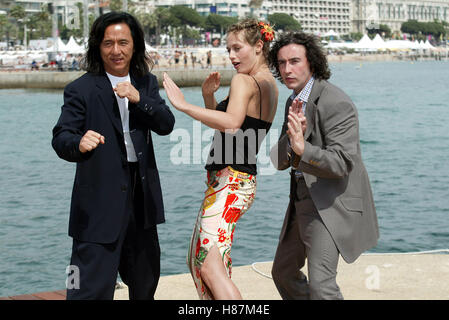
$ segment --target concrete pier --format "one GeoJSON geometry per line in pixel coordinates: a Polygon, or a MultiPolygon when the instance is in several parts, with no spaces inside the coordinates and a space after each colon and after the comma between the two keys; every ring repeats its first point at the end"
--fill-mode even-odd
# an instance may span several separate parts
{"type": "MultiPolygon", "coordinates": [[[[350,300],[449,300],[449,254],[393,254],[371,255],[363,255],[352,264],[347,264],[340,258],[338,269],[337,282],[345,299],[350,300]]],[[[232,271],[232,278],[245,300],[277,300],[281,299],[272,279],[268,278],[271,272],[272,262],[262,262],[254,265],[234,267],[232,271]]],[[[176,275],[161,277],[155,296],[155,300],[197,300],[198,297],[190,274],[176,275]]],[[[115,300],[125,300],[129,298],[126,286],[115,291],[115,300]]],[[[302,271],[307,274],[306,266],[302,271]]]]}
{"type": "MultiPolygon", "coordinates": [[[[69,83],[84,74],[84,71],[69,71],[65,72],[53,71],[4,71],[0,73],[0,89],[15,88],[57,89],[63,89],[69,83]]],[[[232,77],[235,72],[233,69],[191,69],[177,68],[179,69],[156,69],[151,72],[158,78],[160,88],[162,88],[163,73],[166,71],[179,87],[184,87],[201,86],[204,80],[210,72],[217,71],[221,74],[221,85],[226,86],[230,84],[232,77]]]]}
{"type": "MultiPolygon", "coordinates": [[[[338,269],[337,280],[345,300],[449,300],[449,254],[443,254],[449,250],[438,250],[442,254],[370,254],[362,255],[354,264],[347,264],[340,258],[338,269]]],[[[245,300],[280,300],[281,298],[270,276],[272,262],[256,262],[251,265],[234,267],[232,271],[232,278],[245,300]]],[[[155,296],[155,300],[199,300],[190,274],[177,274],[179,275],[164,276],[160,278],[155,296]]],[[[67,291],[63,290],[48,292],[28,293],[7,297],[0,297],[0,300],[65,300],[67,291]]],[[[114,300],[129,300],[127,286],[123,284],[115,290],[114,300]]],[[[306,266],[302,271],[307,274],[306,266]]]]}

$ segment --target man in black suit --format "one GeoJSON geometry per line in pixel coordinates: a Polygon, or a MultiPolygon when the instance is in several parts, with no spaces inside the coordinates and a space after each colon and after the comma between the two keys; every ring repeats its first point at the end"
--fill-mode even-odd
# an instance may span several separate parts
{"type": "Polygon", "coordinates": [[[149,72],[151,60],[146,52],[142,28],[134,17],[126,13],[112,12],[99,17],[92,26],[86,55],[83,64],[87,73],[65,87],[64,102],[59,120],[54,128],[52,145],[59,157],[65,160],[77,163],[70,213],[69,234],[73,239],[71,264],[79,269],[79,288],[67,288],[67,299],[112,299],[118,272],[129,288],[130,299],[153,299],[160,274],[160,251],[156,225],[165,221],[159,176],[155,160],[151,131],[167,136],[172,130],[175,122],[173,114],[160,96],[156,77],[149,72]]]}

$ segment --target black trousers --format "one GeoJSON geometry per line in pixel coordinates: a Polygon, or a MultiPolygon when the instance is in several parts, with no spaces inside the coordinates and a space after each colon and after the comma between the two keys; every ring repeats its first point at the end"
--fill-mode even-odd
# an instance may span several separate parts
{"type": "Polygon", "coordinates": [[[79,289],[67,289],[67,300],[113,300],[118,271],[120,276],[129,289],[129,299],[134,300],[153,300],[160,275],[160,249],[156,225],[143,230],[144,221],[143,208],[144,201],[142,188],[138,172],[138,163],[129,163],[131,174],[130,188],[129,188],[126,220],[124,221],[122,230],[117,241],[110,244],[95,243],[73,240],[71,264],[79,269],[79,289]]]}

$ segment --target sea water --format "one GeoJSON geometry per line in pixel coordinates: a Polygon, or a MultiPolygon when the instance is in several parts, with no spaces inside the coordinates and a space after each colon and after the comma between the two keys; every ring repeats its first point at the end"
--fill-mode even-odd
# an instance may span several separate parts
{"type": "MultiPolygon", "coordinates": [[[[353,100],[358,109],[362,154],[371,182],[379,221],[380,235],[379,244],[368,252],[407,252],[440,249],[449,247],[449,93],[447,86],[449,78],[449,62],[440,61],[418,62],[337,63],[331,64],[332,76],[330,81],[345,91],[353,100]]],[[[66,276],[65,271],[69,262],[72,242],[67,233],[70,201],[75,165],[59,159],[51,147],[52,129],[58,118],[63,99],[62,90],[46,90],[0,89],[0,164],[0,296],[64,289],[66,276]]],[[[166,222],[158,226],[161,251],[161,274],[166,275],[189,272],[185,260],[192,229],[204,195],[206,175],[203,156],[208,150],[212,131],[171,107],[176,119],[175,130],[170,136],[153,136],[164,199],[166,222]],[[189,147],[190,155],[181,157],[178,151],[181,144],[189,147]]],[[[237,223],[232,251],[233,266],[273,260],[289,196],[289,175],[287,171],[277,172],[266,163],[259,163],[256,200],[252,207],[237,223]]],[[[283,119],[285,101],[292,92],[279,83],[279,100],[277,113],[270,132],[265,141],[260,160],[266,161],[269,148],[279,135],[283,119]]],[[[188,102],[202,106],[201,88],[182,88],[188,102]]],[[[223,86],[216,94],[217,100],[225,98],[229,88],[223,86]]],[[[161,96],[166,99],[165,91],[161,90],[161,96]]]]}

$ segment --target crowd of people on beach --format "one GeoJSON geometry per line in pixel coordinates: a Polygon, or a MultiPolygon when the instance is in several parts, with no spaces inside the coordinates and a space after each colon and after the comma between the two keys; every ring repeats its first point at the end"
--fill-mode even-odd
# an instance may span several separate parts
{"type": "Polygon", "coordinates": [[[154,68],[175,69],[211,69],[216,69],[232,67],[223,51],[214,55],[213,56],[212,50],[200,50],[197,48],[186,47],[181,49],[166,49],[162,48],[158,51],[153,51],[149,53],[154,63],[154,68]]]}
{"type": "Polygon", "coordinates": [[[46,71],[44,70],[53,71],[77,71],[81,70],[80,64],[83,54],[73,54],[62,52],[57,52],[56,54],[52,54],[47,57],[43,58],[42,56],[38,57],[29,56],[26,54],[17,58],[13,63],[4,64],[1,58],[0,61],[0,70],[15,71],[25,71],[29,70],[34,71],[46,71]]]}
{"type": "MultiPolygon", "coordinates": [[[[205,47],[189,46],[185,47],[172,45],[170,46],[150,47],[149,53],[154,63],[154,68],[159,69],[213,69],[233,68],[227,57],[227,53],[225,47],[205,47]]],[[[335,62],[367,60],[410,60],[414,61],[421,60],[448,60],[448,47],[432,47],[432,49],[393,49],[389,50],[363,49],[356,51],[350,47],[357,46],[358,43],[330,42],[321,41],[330,62],[335,62]]],[[[73,53],[65,51],[59,52],[48,52],[37,49],[25,51],[24,50],[8,51],[0,51],[0,70],[16,71],[33,70],[40,70],[79,71],[83,53],[73,53]]],[[[407,42],[409,46],[412,42],[402,41],[407,42]]]]}
{"type": "Polygon", "coordinates": [[[77,54],[77,55],[58,52],[53,60],[52,58],[48,63],[43,63],[39,66],[33,59],[32,66],[34,62],[37,68],[48,68],[49,70],[68,71],[77,71],[81,70],[80,65],[81,60],[83,56],[82,54],[77,54]]]}
{"type": "MultiPolygon", "coordinates": [[[[158,51],[152,51],[148,53],[154,63],[154,69],[217,69],[230,68],[231,66],[226,56],[223,52],[214,55],[211,50],[203,52],[195,48],[188,48],[176,49],[162,48],[158,51]]],[[[58,52],[50,56],[50,58],[33,58],[29,59],[26,55],[16,59],[15,63],[3,64],[0,58],[0,65],[3,69],[21,71],[27,70],[70,71],[77,71],[81,70],[80,64],[84,54],[73,54],[62,52],[58,52]],[[26,64],[27,59],[32,61],[26,64]]]]}

